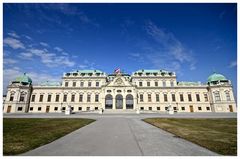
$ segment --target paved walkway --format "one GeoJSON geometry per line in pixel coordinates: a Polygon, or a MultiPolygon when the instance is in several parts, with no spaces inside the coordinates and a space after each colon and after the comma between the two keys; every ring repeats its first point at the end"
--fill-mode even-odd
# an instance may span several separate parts
{"type": "Polygon", "coordinates": [[[145,156],[180,156],[206,156],[219,155],[217,154],[197,145],[182,139],[174,137],[174,135],[162,130],[142,121],[143,116],[128,115],[110,116],[105,115],[101,117],[95,116],[97,119],[97,121],[88,125],[69,134],[49,144],[45,145],[23,154],[21,155],[28,156],[140,156],[144,155],[145,156]]]}

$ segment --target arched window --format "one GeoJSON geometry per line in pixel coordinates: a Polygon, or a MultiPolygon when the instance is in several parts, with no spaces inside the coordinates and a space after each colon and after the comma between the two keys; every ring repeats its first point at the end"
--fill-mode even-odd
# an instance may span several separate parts
{"type": "Polygon", "coordinates": [[[130,94],[129,93],[126,97],[126,109],[133,109],[133,96],[130,94]]]}

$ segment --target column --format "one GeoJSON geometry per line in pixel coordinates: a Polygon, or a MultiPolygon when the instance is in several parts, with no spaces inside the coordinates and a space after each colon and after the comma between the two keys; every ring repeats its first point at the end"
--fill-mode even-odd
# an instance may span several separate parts
{"type": "Polygon", "coordinates": [[[113,101],[113,105],[112,103],[113,108],[111,109],[116,109],[116,103],[115,96],[112,101],[113,101]]]}
{"type": "Polygon", "coordinates": [[[123,98],[123,110],[126,110],[126,98],[123,98]]]}
{"type": "Polygon", "coordinates": [[[134,111],[135,109],[139,109],[137,105],[137,98],[135,96],[133,99],[133,107],[134,111]]]}

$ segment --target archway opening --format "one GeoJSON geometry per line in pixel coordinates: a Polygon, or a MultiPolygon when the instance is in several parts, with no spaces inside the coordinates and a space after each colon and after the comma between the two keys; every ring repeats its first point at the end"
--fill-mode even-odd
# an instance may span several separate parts
{"type": "Polygon", "coordinates": [[[113,99],[112,95],[108,94],[107,96],[106,94],[105,101],[105,109],[112,109],[113,105],[113,99]]]}
{"type": "Polygon", "coordinates": [[[116,109],[123,109],[123,96],[119,94],[119,95],[116,96],[116,109]]]}
{"type": "Polygon", "coordinates": [[[130,94],[129,93],[126,97],[126,109],[133,109],[133,96],[130,94]]]}

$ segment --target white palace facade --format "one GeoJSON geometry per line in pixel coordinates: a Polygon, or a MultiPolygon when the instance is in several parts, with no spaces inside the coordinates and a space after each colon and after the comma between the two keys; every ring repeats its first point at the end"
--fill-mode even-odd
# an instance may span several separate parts
{"type": "Polygon", "coordinates": [[[97,70],[77,70],[79,71],[64,73],[62,78],[62,82],[44,82],[37,85],[32,85],[32,79],[25,74],[17,78],[9,83],[5,100],[3,105],[4,107],[4,113],[60,113],[65,111],[67,106],[71,106],[71,108],[74,113],[83,112],[94,112],[100,110],[114,112],[130,110],[144,112],[167,112],[170,105],[175,112],[236,112],[236,103],[234,99],[233,90],[230,80],[226,79],[223,75],[215,73],[209,76],[206,83],[194,82],[177,82],[175,73],[163,70],[138,70],[131,75],[119,72],[117,72],[110,74],[97,70]]]}

